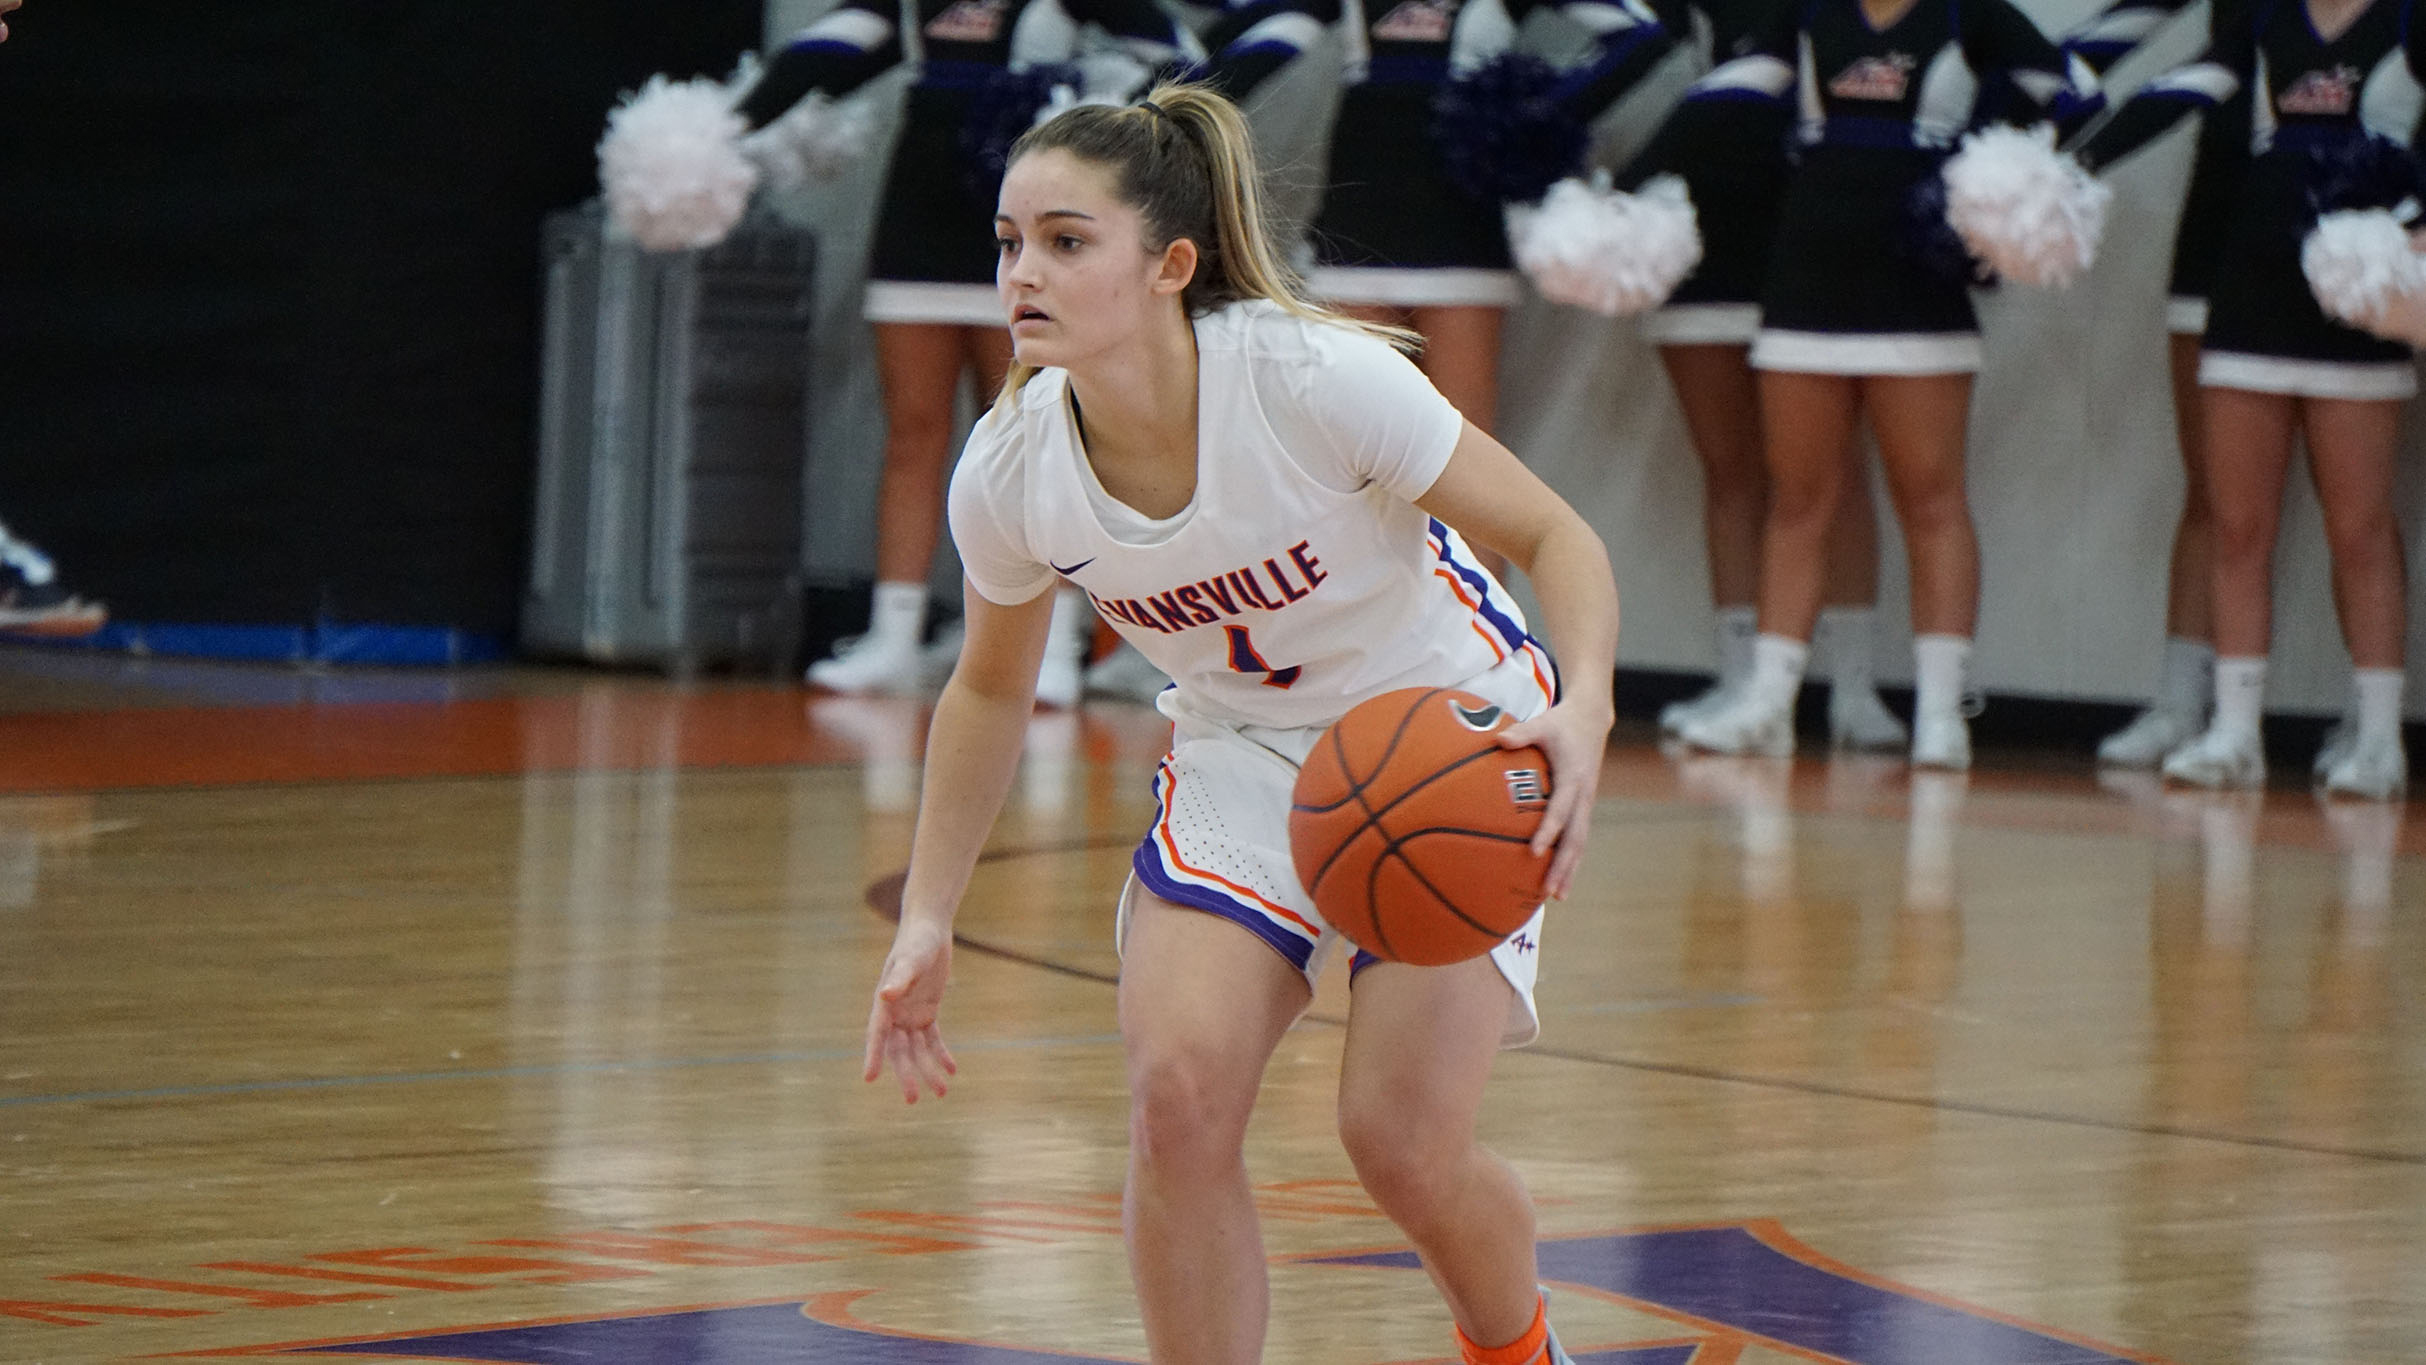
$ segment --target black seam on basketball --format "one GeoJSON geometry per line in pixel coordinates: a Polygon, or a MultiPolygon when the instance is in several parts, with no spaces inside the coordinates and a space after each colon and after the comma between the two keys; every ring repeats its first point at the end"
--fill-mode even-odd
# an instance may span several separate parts
{"type": "MultiPolygon", "coordinates": [[[[1367,804],[1367,819],[1353,834],[1339,841],[1305,888],[1310,897],[1337,858],[1367,830],[1375,828],[1383,816],[1431,784],[1475,761],[1506,752],[1494,744],[1458,759],[1435,770],[1400,793],[1387,805],[1376,811],[1367,804]]],[[[1361,790],[1357,798],[1362,802],[1361,790]]],[[[1385,840],[1390,836],[1384,831],[1385,840]]]]}
{"type": "Polygon", "coordinates": [[[1369,864],[1367,883],[1364,900],[1366,910],[1365,921],[1370,927],[1377,942],[1373,950],[1376,956],[1391,960],[1397,956],[1378,910],[1376,898],[1376,881],[1384,859],[1376,858],[1369,864]]]}
{"type": "MultiPolygon", "coordinates": [[[[1406,858],[1394,843],[1382,856],[1375,858],[1375,869],[1394,858],[1407,872],[1459,920],[1495,943],[1507,936],[1495,931],[1466,913],[1429,881],[1410,859],[1406,858]]],[[[1377,912],[1371,916],[1377,927],[1382,916],[1377,912]]]]}
{"type": "Polygon", "coordinates": [[[1337,801],[1323,805],[1293,804],[1292,809],[1319,814],[1337,810],[1359,797],[1372,780],[1385,770],[1406,729],[1420,709],[1434,697],[1451,689],[1433,688],[1407,707],[1398,726],[1370,774],[1358,778],[1348,763],[1344,747],[1338,739],[1336,724],[1325,732],[1324,738],[1333,748],[1339,770],[1348,783],[1348,791],[1337,801]]]}
{"type": "Polygon", "coordinates": [[[1377,812],[1364,798],[1364,789],[1386,769],[1405,731],[1423,706],[1450,689],[1432,688],[1407,708],[1383,753],[1368,777],[1358,780],[1347,763],[1345,752],[1337,737],[1336,725],[1326,732],[1326,738],[1333,744],[1341,773],[1349,779],[1350,789],[1341,801],[1325,807],[1293,806],[1293,810],[1307,810],[1311,813],[1326,813],[1340,808],[1352,800],[1364,808],[1367,817],[1355,831],[1335,843],[1330,854],[1307,882],[1306,891],[1311,898],[1339,856],[1368,830],[1373,828],[1389,807],[1377,812]]]}

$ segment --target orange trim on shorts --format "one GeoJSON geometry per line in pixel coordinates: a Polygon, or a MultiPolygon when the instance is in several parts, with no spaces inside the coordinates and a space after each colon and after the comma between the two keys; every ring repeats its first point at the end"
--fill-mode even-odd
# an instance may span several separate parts
{"type": "Polygon", "coordinates": [[[1470,613],[1469,625],[1491,648],[1495,656],[1495,661],[1504,662],[1509,656],[1506,646],[1487,625],[1473,599],[1467,596],[1463,586],[1455,574],[1445,566],[1435,568],[1435,575],[1450,585],[1453,593],[1463,605],[1467,606],[1470,613]]]}
{"type": "Polygon", "coordinates": [[[1176,777],[1168,756],[1158,766],[1165,790],[1160,799],[1161,808],[1154,831],[1171,866],[1187,875],[1217,884],[1228,891],[1251,901],[1264,910],[1297,926],[1318,941],[1324,932],[1320,927],[1282,906],[1275,904],[1254,891],[1215,874],[1188,865],[1180,855],[1169,827],[1173,803],[1167,793],[1176,786],[1176,777]]]}

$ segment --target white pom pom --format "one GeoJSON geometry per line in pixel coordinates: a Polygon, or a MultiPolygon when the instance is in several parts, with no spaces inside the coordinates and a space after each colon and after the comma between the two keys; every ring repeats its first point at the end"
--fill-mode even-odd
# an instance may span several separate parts
{"type": "Polygon", "coordinates": [[[2043,124],[2028,130],[1995,125],[1969,135],[1941,171],[1947,193],[1947,220],[1972,253],[2012,284],[2065,288],[2093,262],[2113,192],[2088,174],[2071,155],[2056,150],[2054,128],[2043,124]]]}
{"type": "Polygon", "coordinates": [[[2409,228],[2398,210],[2342,210],[2321,215],[2303,243],[2301,261],[2313,293],[2325,314],[2386,339],[2414,345],[2426,344],[2426,262],[2413,247],[2409,228]]]}
{"type": "Polygon", "coordinates": [[[1538,206],[1512,206],[1507,214],[1512,255],[1545,299],[1615,317],[1640,312],[1661,304],[1701,260],[1702,249],[1695,213],[1683,181],[1670,174],[1652,178],[1635,195],[1614,191],[1600,177],[1592,184],[1569,178],[1554,185],[1538,206]]]}
{"type": "Polygon", "coordinates": [[[650,250],[676,250],[710,246],[723,239],[741,217],[761,176],[738,143],[746,125],[723,86],[705,78],[676,83],[659,74],[612,110],[598,149],[601,185],[611,222],[650,250]]]}
{"type": "Polygon", "coordinates": [[[768,125],[740,139],[741,151],[760,169],[769,188],[786,193],[835,178],[864,156],[874,141],[875,111],[868,99],[852,97],[836,100],[821,91],[813,91],[768,125]]]}

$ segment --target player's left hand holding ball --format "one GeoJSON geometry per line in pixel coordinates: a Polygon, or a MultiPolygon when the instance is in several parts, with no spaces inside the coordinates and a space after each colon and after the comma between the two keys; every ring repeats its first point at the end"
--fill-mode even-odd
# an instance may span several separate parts
{"type": "Polygon", "coordinates": [[[1502,748],[1540,747],[1548,757],[1552,781],[1550,801],[1530,846],[1537,857],[1556,848],[1542,887],[1547,899],[1563,900],[1569,892],[1589,834],[1591,814],[1614,712],[1610,702],[1571,697],[1531,720],[1499,730],[1493,737],[1502,748]]]}
{"type": "Polygon", "coordinates": [[[873,1082],[889,1067],[898,1079],[906,1103],[917,1103],[922,1086],[941,1098],[946,1092],[946,1078],[957,1073],[956,1065],[940,1034],[938,1023],[941,1001],[949,978],[951,937],[948,927],[915,919],[906,913],[886,961],[873,997],[867,1032],[863,1080],[873,1082]]]}

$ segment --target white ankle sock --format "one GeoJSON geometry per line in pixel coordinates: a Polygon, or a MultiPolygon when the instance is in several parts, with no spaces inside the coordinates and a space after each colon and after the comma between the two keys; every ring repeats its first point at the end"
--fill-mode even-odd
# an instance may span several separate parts
{"type": "Polygon", "coordinates": [[[2263,657],[2219,657],[2214,664],[2215,712],[2211,728],[2247,738],[2254,742],[2260,735],[2267,660],[2263,657]]]}
{"type": "Polygon", "coordinates": [[[1782,636],[1761,633],[1753,642],[1751,670],[1746,681],[1746,694],[1768,710],[1791,710],[1796,700],[1809,658],[1809,647],[1803,642],[1782,636]]]}
{"type": "Polygon", "coordinates": [[[923,583],[879,581],[874,588],[867,636],[870,641],[914,648],[922,639],[928,605],[927,587],[923,583]]]}
{"type": "Polygon", "coordinates": [[[1837,687],[1869,689],[1874,687],[1874,630],[1875,608],[1868,606],[1838,606],[1823,608],[1819,614],[1817,637],[1824,641],[1824,665],[1830,682],[1837,687]]]}
{"type": "Polygon", "coordinates": [[[2203,719],[2213,695],[2213,679],[2216,656],[2211,643],[2182,636],[2169,636],[2166,640],[2154,704],[2158,709],[2203,719]]]}
{"type": "Polygon", "coordinates": [[[1916,635],[1913,646],[1915,663],[1915,718],[1939,715],[1960,718],[1963,712],[1968,663],[1972,650],[1972,642],[1968,637],[1940,634],[1916,635]]]}
{"type": "Polygon", "coordinates": [[[1753,643],[1758,633],[1756,608],[1748,606],[1720,607],[1715,614],[1715,632],[1718,667],[1717,682],[1722,686],[1732,685],[1748,674],[1752,665],[1753,643]]]}
{"type": "Polygon", "coordinates": [[[2354,671],[2352,687],[2353,713],[2355,721],[2354,741],[2360,745],[2394,743],[2399,740],[2402,715],[2401,703],[2405,680],[2404,669],[2362,668],[2354,671]]]}

